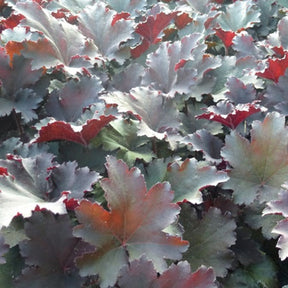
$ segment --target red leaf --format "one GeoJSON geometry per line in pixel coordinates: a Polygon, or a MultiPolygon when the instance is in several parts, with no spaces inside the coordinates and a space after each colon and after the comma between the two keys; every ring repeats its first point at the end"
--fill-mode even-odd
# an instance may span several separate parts
{"type": "Polygon", "coordinates": [[[188,24],[192,22],[193,20],[187,13],[183,13],[179,15],[176,15],[175,20],[175,24],[178,29],[182,29],[183,28],[188,24]]]}
{"type": "Polygon", "coordinates": [[[257,107],[255,101],[251,103],[243,104],[239,104],[235,106],[229,102],[222,101],[215,106],[211,106],[204,109],[209,112],[196,116],[196,119],[206,119],[218,122],[232,129],[234,129],[243,121],[249,116],[263,110],[259,107],[257,107]]]}
{"type": "Polygon", "coordinates": [[[107,116],[102,115],[99,120],[95,119],[88,120],[86,124],[82,126],[78,126],[76,131],[75,127],[68,123],[63,121],[57,121],[50,123],[46,126],[42,127],[39,132],[39,136],[35,142],[38,143],[56,140],[65,140],[74,142],[79,143],[86,146],[89,142],[92,139],[99,133],[102,128],[115,118],[115,117],[111,115],[107,116]]]}
{"type": "Polygon", "coordinates": [[[75,209],[76,215],[80,224],[74,228],[74,235],[95,246],[96,252],[88,254],[84,254],[77,262],[82,276],[94,274],[98,274],[101,281],[101,287],[105,287],[114,286],[120,271],[121,267],[127,267],[129,260],[139,259],[144,255],[153,262],[157,272],[165,270],[166,264],[163,258],[168,259],[180,259],[182,254],[187,248],[188,242],[183,240],[178,236],[170,235],[162,231],[174,221],[179,212],[179,206],[171,202],[174,196],[172,191],[168,182],[160,183],[155,184],[148,192],[147,190],[144,178],[140,173],[139,169],[135,168],[130,169],[122,160],[118,160],[113,157],[108,157],[106,165],[109,178],[103,179],[101,185],[105,193],[109,210],[105,209],[97,203],[92,203],[86,200],[81,201],[79,207],[75,209]],[[108,260],[110,266],[105,266],[108,260]]]}
{"type": "Polygon", "coordinates": [[[157,38],[161,31],[169,24],[172,19],[176,16],[177,12],[175,12],[168,14],[162,12],[154,16],[149,16],[146,21],[146,22],[138,24],[135,30],[136,33],[140,34],[143,38],[142,43],[136,47],[132,49],[131,48],[131,53],[134,58],[138,57],[149,48],[150,45],[153,44],[157,43],[158,39],[159,38],[157,38]],[[137,48],[140,46],[142,48],[137,48]]]}
{"type": "Polygon", "coordinates": [[[111,25],[114,26],[114,25],[118,20],[122,19],[127,20],[129,18],[130,14],[127,12],[121,12],[123,13],[119,13],[115,15],[114,15],[111,25]]]}
{"type": "Polygon", "coordinates": [[[8,170],[6,168],[2,167],[0,167],[0,175],[3,176],[8,176],[8,170]]]}
{"type": "Polygon", "coordinates": [[[285,54],[283,58],[279,59],[268,59],[268,64],[269,64],[268,68],[266,68],[264,72],[260,72],[256,73],[256,75],[267,79],[273,80],[274,82],[278,82],[279,78],[279,77],[284,75],[287,67],[288,67],[288,56],[287,58],[288,52],[285,52],[285,54]]]}
{"type": "Polygon", "coordinates": [[[235,37],[236,33],[232,31],[224,31],[224,30],[220,28],[216,28],[215,31],[217,36],[221,39],[227,49],[229,47],[232,45],[233,38],[235,37]]]}
{"type": "Polygon", "coordinates": [[[18,25],[23,18],[24,20],[24,16],[20,14],[12,14],[11,16],[6,19],[1,20],[1,26],[5,29],[12,29],[18,25]]]}

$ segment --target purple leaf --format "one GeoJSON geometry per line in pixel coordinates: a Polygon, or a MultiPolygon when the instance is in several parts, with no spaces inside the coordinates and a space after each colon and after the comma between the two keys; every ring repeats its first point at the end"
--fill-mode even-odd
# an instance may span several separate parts
{"type": "Polygon", "coordinates": [[[53,117],[58,120],[69,122],[75,122],[80,117],[83,112],[83,109],[96,102],[103,102],[98,99],[99,93],[103,91],[103,87],[102,87],[101,82],[97,77],[93,76],[91,77],[82,77],[78,80],[72,79],[66,83],[62,89],[58,90],[54,90],[49,96],[48,101],[45,107],[48,113],[53,117]]]}

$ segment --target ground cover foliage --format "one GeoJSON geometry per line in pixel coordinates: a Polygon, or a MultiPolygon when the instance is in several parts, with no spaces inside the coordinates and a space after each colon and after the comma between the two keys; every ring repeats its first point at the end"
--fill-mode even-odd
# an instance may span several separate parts
{"type": "Polygon", "coordinates": [[[68,0],[1,0],[0,5],[0,82],[0,287],[117,288],[139,287],[147,288],[286,287],[288,283],[288,132],[286,122],[288,111],[287,85],[288,81],[288,6],[286,0],[196,0],[163,1],[149,0],[68,0]]]}

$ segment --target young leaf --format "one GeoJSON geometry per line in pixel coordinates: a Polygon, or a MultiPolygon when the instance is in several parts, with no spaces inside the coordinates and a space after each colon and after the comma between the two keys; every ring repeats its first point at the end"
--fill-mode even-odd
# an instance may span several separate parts
{"type": "Polygon", "coordinates": [[[33,288],[44,287],[50,288],[55,287],[63,288],[68,287],[79,288],[83,280],[80,277],[74,262],[76,256],[92,248],[80,241],[80,239],[73,237],[72,232],[71,221],[67,215],[55,215],[48,211],[34,212],[25,224],[25,231],[30,240],[23,240],[19,245],[21,254],[25,259],[25,263],[29,266],[22,271],[23,273],[16,281],[15,287],[20,288],[29,287],[33,288]]]}
{"type": "Polygon", "coordinates": [[[257,72],[256,75],[264,78],[272,80],[277,83],[279,81],[279,77],[284,75],[286,70],[288,66],[288,52],[285,52],[284,57],[282,58],[278,58],[274,59],[270,58],[268,60],[268,68],[265,69],[264,72],[257,72]]]}
{"type": "Polygon", "coordinates": [[[234,129],[242,122],[247,118],[252,115],[256,113],[264,110],[264,108],[259,107],[256,102],[249,103],[245,104],[237,104],[235,107],[232,103],[225,101],[219,101],[216,106],[210,106],[204,110],[208,112],[196,116],[196,119],[206,119],[218,122],[232,129],[234,129]]]}
{"type": "Polygon", "coordinates": [[[161,231],[172,223],[179,212],[179,206],[176,204],[172,204],[173,194],[168,183],[159,183],[155,185],[147,192],[143,176],[137,168],[129,169],[125,162],[108,156],[106,166],[109,178],[101,180],[101,185],[105,192],[105,196],[108,202],[109,212],[96,203],[92,203],[86,200],[82,201],[75,211],[80,224],[74,228],[74,235],[81,238],[96,247],[96,252],[82,255],[77,261],[82,276],[98,274],[101,280],[101,287],[106,287],[114,285],[122,267],[127,266],[128,262],[139,258],[144,254],[155,266],[156,270],[161,272],[166,269],[166,264],[163,258],[172,259],[181,259],[181,253],[187,249],[187,241],[183,241],[180,237],[170,235],[161,231]]]}
{"type": "Polygon", "coordinates": [[[202,219],[199,219],[190,203],[186,202],[181,204],[181,210],[179,222],[183,225],[185,231],[183,237],[190,242],[189,249],[184,253],[183,258],[191,264],[192,269],[196,269],[202,265],[210,266],[214,269],[216,276],[223,277],[227,274],[227,270],[231,267],[233,259],[233,254],[229,247],[235,244],[236,239],[234,231],[236,227],[235,220],[231,217],[222,215],[220,210],[217,208],[210,208],[207,213],[205,213],[202,219]]]}
{"type": "Polygon", "coordinates": [[[288,143],[287,130],[285,126],[285,117],[276,112],[267,114],[263,122],[255,121],[252,123],[251,138],[251,142],[244,138],[234,131],[226,137],[225,145],[221,153],[225,160],[229,162],[232,167],[228,174],[230,178],[227,182],[223,184],[224,188],[233,189],[233,193],[234,201],[239,204],[251,204],[257,198],[260,202],[264,202],[272,200],[276,198],[282,184],[287,180],[285,175],[288,173],[288,162],[287,158],[288,154],[287,147],[288,143]]]}
{"type": "Polygon", "coordinates": [[[59,121],[51,120],[47,125],[42,127],[39,131],[39,135],[35,141],[37,143],[48,142],[46,141],[63,140],[70,141],[82,144],[82,145],[87,146],[92,139],[99,133],[102,128],[115,118],[115,117],[111,115],[106,116],[102,114],[99,119],[93,119],[87,120],[86,124],[80,125],[74,125],[63,121],[59,121]]]}
{"type": "Polygon", "coordinates": [[[155,137],[159,139],[163,139],[169,130],[176,130],[179,126],[179,121],[178,117],[179,113],[177,109],[176,104],[172,99],[161,94],[160,92],[149,87],[138,87],[130,90],[130,94],[119,92],[121,91],[115,91],[101,97],[108,104],[118,104],[118,112],[131,112],[140,118],[139,130],[138,135],[140,136],[155,137]]]}
{"type": "Polygon", "coordinates": [[[134,58],[140,57],[149,47],[152,44],[154,44],[158,42],[158,36],[165,27],[169,24],[172,19],[176,16],[177,12],[173,12],[169,14],[166,14],[162,12],[161,12],[154,16],[152,15],[147,18],[145,22],[139,23],[134,31],[143,37],[142,43],[137,46],[131,50],[131,53],[134,58]]]}

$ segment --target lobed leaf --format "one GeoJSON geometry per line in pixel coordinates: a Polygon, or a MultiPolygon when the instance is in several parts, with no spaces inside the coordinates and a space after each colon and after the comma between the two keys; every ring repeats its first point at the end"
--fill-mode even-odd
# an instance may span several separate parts
{"type": "Polygon", "coordinates": [[[229,162],[232,167],[228,174],[230,178],[223,186],[226,189],[233,189],[233,193],[234,201],[239,204],[250,204],[257,199],[261,202],[266,202],[275,199],[282,185],[286,180],[286,176],[288,172],[287,151],[288,138],[287,137],[287,130],[284,117],[276,112],[268,113],[263,122],[255,121],[252,123],[251,138],[251,142],[244,138],[234,131],[226,137],[225,145],[221,153],[225,160],[229,162]]]}
{"type": "Polygon", "coordinates": [[[101,280],[101,287],[106,287],[114,285],[119,274],[120,269],[128,265],[128,261],[132,261],[140,258],[143,254],[146,255],[147,259],[152,261],[157,271],[162,271],[166,269],[166,264],[163,258],[172,259],[181,259],[181,252],[183,252],[187,249],[187,242],[176,236],[172,236],[161,231],[172,223],[179,212],[179,208],[177,204],[172,204],[173,194],[168,183],[159,183],[155,185],[147,192],[143,176],[137,168],[133,168],[129,170],[127,165],[123,161],[108,156],[106,166],[109,178],[101,180],[101,185],[105,192],[109,210],[105,210],[100,205],[84,200],[76,210],[76,215],[80,224],[74,228],[74,235],[81,238],[96,247],[96,252],[82,255],[77,261],[82,276],[98,274],[101,280]]]}
{"type": "Polygon", "coordinates": [[[223,277],[227,274],[227,270],[231,267],[233,259],[233,252],[228,248],[235,244],[236,239],[234,231],[236,227],[235,221],[232,217],[222,215],[220,209],[212,207],[204,215],[202,219],[198,219],[194,210],[190,203],[186,202],[181,204],[181,210],[179,222],[183,225],[185,231],[183,237],[188,240],[190,244],[188,250],[184,253],[183,258],[191,264],[192,269],[197,269],[200,265],[211,266],[215,272],[216,276],[223,277]]]}

